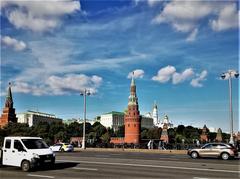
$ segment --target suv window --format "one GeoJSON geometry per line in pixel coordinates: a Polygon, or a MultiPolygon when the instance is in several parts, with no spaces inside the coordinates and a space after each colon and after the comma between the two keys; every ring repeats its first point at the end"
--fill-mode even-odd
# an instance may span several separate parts
{"type": "Polygon", "coordinates": [[[203,145],[203,149],[211,149],[212,148],[212,144],[208,144],[204,146],[203,145]]]}
{"type": "Polygon", "coordinates": [[[217,148],[222,149],[228,148],[227,147],[227,146],[223,144],[219,144],[218,143],[217,148]]]}
{"type": "Polygon", "coordinates": [[[11,141],[12,140],[8,139],[5,141],[5,148],[9,148],[8,149],[11,147],[11,141]]]}

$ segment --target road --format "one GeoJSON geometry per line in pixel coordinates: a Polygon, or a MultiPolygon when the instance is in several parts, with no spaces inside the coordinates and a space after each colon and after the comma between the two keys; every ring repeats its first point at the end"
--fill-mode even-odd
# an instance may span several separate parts
{"type": "Polygon", "coordinates": [[[216,178],[230,178],[228,179],[240,178],[239,159],[225,161],[218,159],[214,159],[210,158],[206,159],[192,159],[185,155],[163,154],[128,152],[95,152],[86,150],[84,151],[69,153],[58,153],[55,168],[51,169],[45,167],[38,170],[27,173],[21,171],[21,169],[14,167],[1,167],[0,172],[0,178],[5,179],[38,179],[49,178],[64,179],[87,178],[140,178],[144,179],[149,178],[164,178],[162,179],[171,178],[197,179],[216,178]]]}

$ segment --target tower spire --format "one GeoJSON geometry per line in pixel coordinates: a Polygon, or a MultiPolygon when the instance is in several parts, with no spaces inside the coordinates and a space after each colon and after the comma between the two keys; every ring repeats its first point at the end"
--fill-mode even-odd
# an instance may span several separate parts
{"type": "Polygon", "coordinates": [[[11,83],[9,82],[8,90],[7,93],[5,103],[5,107],[13,108],[13,102],[11,88],[11,83]]]}

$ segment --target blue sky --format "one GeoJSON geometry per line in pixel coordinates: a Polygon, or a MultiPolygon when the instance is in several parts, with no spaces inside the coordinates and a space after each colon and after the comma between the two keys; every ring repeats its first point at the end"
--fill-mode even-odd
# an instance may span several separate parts
{"type": "MultiPolygon", "coordinates": [[[[16,2],[6,1],[1,2],[1,107],[4,103],[6,87],[10,80],[13,84],[14,105],[18,114],[27,110],[36,110],[55,114],[63,119],[83,117],[83,100],[79,93],[85,88],[89,89],[94,95],[88,97],[87,117],[92,119],[98,115],[111,111],[122,111],[126,108],[129,94],[130,74],[134,71],[137,87],[137,94],[139,98],[140,113],[144,114],[152,110],[154,100],[158,105],[161,120],[166,113],[175,125],[181,124],[201,127],[205,124],[209,127],[221,128],[225,131],[229,131],[228,92],[228,82],[219,79],[220,74],[230,69],[238,70],[238,8],[237,1],[225,2],[189,1],[137,1],[85,1],[68,0],[64,1],[20,1],[16,2]]],[[[238,116],[238,80],[233,79],[233,102],[235,122],[235,130],[239,130],[238,116]]]]}

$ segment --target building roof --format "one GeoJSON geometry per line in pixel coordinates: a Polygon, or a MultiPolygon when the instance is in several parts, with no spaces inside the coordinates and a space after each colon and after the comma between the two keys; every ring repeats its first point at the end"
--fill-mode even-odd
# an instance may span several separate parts
{"type": "Polygon", "coordinates": [[[104,114],[106,114],[119,115],[124,115],[124,113],[122,112],[112,111],[110,112],[104,114]]]}

